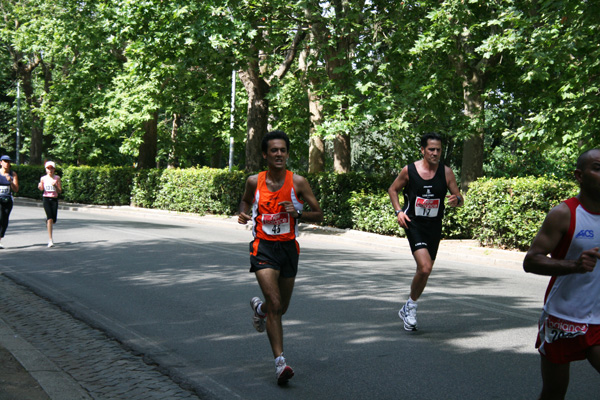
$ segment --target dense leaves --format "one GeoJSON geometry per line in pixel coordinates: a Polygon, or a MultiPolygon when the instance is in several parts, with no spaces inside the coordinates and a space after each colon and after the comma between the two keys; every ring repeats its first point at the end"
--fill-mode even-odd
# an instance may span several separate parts
{"type": "Polygon", "coordinates": [[[270,1],[108,0],[0,0],[0,89],[0,150],[15,156],[17,117],[16,82],[20,82],[20,160],[35,165],[50,157],[67,165],[100,165],[158,167],[226,167],[231,136],[234,143],[233,168],[258,169],[257,141],[267,129],[285,129],[292,138],[294,157],[290,164],[298,171],[348,171],[391,174],[418,157],[418,138],[424,131],[441,131],[445,140],[445,158],[465,186],[478,176],[549,175],[564,177],[578,154],[585,148],[600,145],[598,79],[600,75],[600,17],[598,0],[583,1],[459,0],[431,1],[270,1]],[[231,72],[238,71],[232,111],[231,72]]]}

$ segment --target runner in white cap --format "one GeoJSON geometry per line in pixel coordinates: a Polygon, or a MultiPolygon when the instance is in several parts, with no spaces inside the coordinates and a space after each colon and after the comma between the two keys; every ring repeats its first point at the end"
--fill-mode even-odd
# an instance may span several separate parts
{"type": "Polygon", "coordinates": [[[55,174],[56,164],[52,161],[47,161],[45,164],[46,174],[39,181],[38,188],[43,191],[43,204],[46,215],[46,222],[49,238],[48,247],[54,247],[53,236],[53,224],[57,222],[58,200],[59,195],[62,191],[61,177],[55,174]]]}

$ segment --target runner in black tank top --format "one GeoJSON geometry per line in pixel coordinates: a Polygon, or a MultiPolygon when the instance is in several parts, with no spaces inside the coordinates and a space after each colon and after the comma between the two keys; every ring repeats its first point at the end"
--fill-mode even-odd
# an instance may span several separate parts
{"type": "MultiPolygon", "coordinates": [[[[405,202],[403,212],[414,221],[442,221],[445,206],[444,201],[448,188],[445,175],[445,166],[440,162],[433,178],[428,180],[423,179],[418,173],[414,163],[408,165],[408,184],[403,190],[405,202]]],[[[435,259],[435,255],[431,258],[435,259]]]]}
{"type": "Polygon", "coordinates": [[[441,236],[442,222],[445,207],[444,203],[447,196],[449,206],[455,207],[463,204],[454,174],[451,169],[445,166],[441,161],[441,137],[436,134],[426,134],[421,139],[421,151],[424,159],[405,166],[388,190],[389,195],[397,217],[398,223],[405,231],[414,257],[417,264],[417,271],[413,278],[409,299],[399,312],[399,316],[404,322],[404,329],[412,331],[417,330],[416,312],[418,299],[423,292],[432,269],[437,253],[441,236]],[[400,209],[399,196],[400,191],[404,193],[405,203],[404,208],[400,209]],[[445,196],[449,190],[451,195],[445,196]]]}
{"type": "Polygon", "coordinates": [[[19,188],[18,177],[16,173],[10,169],[12,160],[7,154],[0,157],[0,249],[4,248],[2,242],[2,238],[4,238],[9,222],[9,218],[13,207],[13,198],[12,194],[18,192],[19,188]]]}

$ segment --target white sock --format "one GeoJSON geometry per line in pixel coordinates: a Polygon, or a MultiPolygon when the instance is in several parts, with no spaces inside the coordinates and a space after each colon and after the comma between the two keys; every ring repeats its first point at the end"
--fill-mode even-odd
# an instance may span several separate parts
{"type": "Polygon", "coordinates": [[[408,303],[412,304],[416,304],[418,302],[413,300],[412,299],[409,295],[409,298],[407,302],[408,303]]]}

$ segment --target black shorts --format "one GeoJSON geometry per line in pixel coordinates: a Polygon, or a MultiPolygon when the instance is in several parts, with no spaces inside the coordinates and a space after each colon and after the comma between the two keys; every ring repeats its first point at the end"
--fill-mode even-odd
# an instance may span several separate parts
{"type": "Polygon", "coordinates": [[[408,238],[412,253],[413,253],[417,250],[424,248],[428,249],[431,259],[435,260],[438,250],[441,238],[442,224],[442,220],[435,220],[431,221],[427,220],[420,220],[415,223],[415,217],[409,224],[408,222],[409,229],[405,230],[407,238],[408,238]]]}
{"type": "Polygon", "coordinates": [[[292,278],[297,275],[299,256],[299,246],[296,240],[286,241],[274,241],[255,239],[250,244],[250,261],[251,265],[250,272],[255,272],[260,269],[271,268],[280,271],[280,276],[284,278],[292,278]]]}
{"type": "Polygon", "coordinates": [[[55,224],[57,220],[58,204],[58,199],[56,198],[47,197],[43,197],[43,206],[46,214],[47,220],[48,220],[52,219],[55,224]]]}

